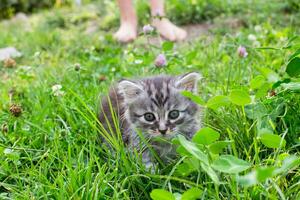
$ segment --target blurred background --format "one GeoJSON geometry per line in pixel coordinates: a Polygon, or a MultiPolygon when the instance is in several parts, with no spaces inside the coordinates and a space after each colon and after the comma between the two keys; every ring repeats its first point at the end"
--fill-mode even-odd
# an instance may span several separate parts
{"type": "Polygon", "coordinates": [[[300,81],[299,77],[300,49],[300,0],[165,0],[166,14],[171,21],[187,30],[188,38],[186,42],[175,43],[164,41],[154,35],[143,34],[142,27],[150,23],[149,0],[134,0],[138,16],[140,36],[132,43],[124,45],[114,40],[112,34],[119,28],[119,12],[115,0],[0,0],[0,199],[102,199],[150,199],[149,193],[154,189],[167,187],[174,192],[184,193],[191,183],[203,188],[203,199],[282,199],[300,199],[300,167],[287,174],[285,169],[277,168],[288,155],[300,155],[300,119],[294,116],[300,116],[300,81]],[[179,165],[168,166],[156,175],[148,177],[148,173],[139,163],[136,156],[120,156],[96,143],[100,133],[95,125],[95,116],[99,106],[99,97],[105,94],[113,82],[121,79],[166,73],[179,75],[191,71],[200,71],[204,78],[199,85],[199,97],[206,107],[203,121],[203,125],[217,130],[228,147],[220,150],[253,163],[253,169],[261,170],[264,180],[253,187],[246,188],[238,187],[235,181],[236,176],[229,174],[220,176],[222,184],[218,188],[200,166],[186,162],[179,165]],[[260,134],[269,135],[276,134],[278,150],[265,145],[257,139],[260,134]],[[163,53],[167,60],[167,65],[163,68],[156,66],[156,57],[163,53]],[[270,174],[264,166],[285,172],[265,181],[270,174]],[[281,143],[286,140],[286,147],[281,149],[281,143]],[[231,96],[238,97],[234,99],[234,104],[230,102],[231,96]],[[250,100],[250,94],[252,103],[244,107],[250,100]],[[174,179],[169,179],[169,175],[174,175],[174,179]]]}
{"type": "MultiPolygon", "coordinates": [[[[242,13],[246,11],[250,12],[254,12],[258,15],[264,15],[258,12],[265,9],[273,9],[274,11],[293,12],[299,12],[300,6],[300,0],[268,0],[266,1],[256,0],[186,0],[165,0],[168,17],[180,24],[203,22],[203,20],[210,20],[217,16],[227,13],[233,13],[231,14],[242,13]]],[[[0,0],[0,19],[12,18],[15,14],[20,12],[28,14],[37,12],[41,10],[62,7],[79,6],[91,3],[97,5],[98,10],[97,14],[102,16],[110,12],[114,16],[116,13],[115,5],[116,1],[110,0],[0,0]]],[[[148,20],[149,16],[148,0],[135,0],[135,3],[139,11],[140,21],[148,20]]],[[[116,16],[111,19],[115,22],[119,18],[116,16]]]]}

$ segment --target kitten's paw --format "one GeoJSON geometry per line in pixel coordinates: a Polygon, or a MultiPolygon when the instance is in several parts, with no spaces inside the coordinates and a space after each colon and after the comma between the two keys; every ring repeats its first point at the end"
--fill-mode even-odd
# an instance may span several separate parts
{"type": "Polygon", "coordinates": [[[155,164],[151,162],[147,162],[146,164],[145,162],[145,166],[147,170],[148,171],[152,173],[150,174],[155,174],[156,170],[156,165],[155,164]]]}

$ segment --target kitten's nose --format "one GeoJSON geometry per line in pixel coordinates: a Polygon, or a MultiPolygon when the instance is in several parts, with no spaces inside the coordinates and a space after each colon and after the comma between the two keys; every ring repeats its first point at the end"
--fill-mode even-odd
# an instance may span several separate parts
{"type": "Polygon", "coordinates": [[[159,130],[159,132],[163,135],[165,135],[167,131],[167,129],[163,129],[165,130],[159,130]]]}

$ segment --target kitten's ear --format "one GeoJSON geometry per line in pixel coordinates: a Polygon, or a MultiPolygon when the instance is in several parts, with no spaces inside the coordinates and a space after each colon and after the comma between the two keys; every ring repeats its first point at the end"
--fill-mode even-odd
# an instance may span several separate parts
{"type": "Polygon", "coordinates": [[[198,82],[202,77],[199,73],[195,72],[190,72],[192,73],[188,73],[181,76],[177,77],[175,84],[175,85],[177,88],[190,91],[194,93],[197,91],[197,84],[198,82]]]}
{"type": "Polygon", "coordinates": [[[120,93],[124,96],[125,100],[129,102],[135,99],[143,90],[143,89],[140,84],[137,83],[132,81],[126,80],[121,80],[118,84],[118,86],[117,86],[120,93]]]}

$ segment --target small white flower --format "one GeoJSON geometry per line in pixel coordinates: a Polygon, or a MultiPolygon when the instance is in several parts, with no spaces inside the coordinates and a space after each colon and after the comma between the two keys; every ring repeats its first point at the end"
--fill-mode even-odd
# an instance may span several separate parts
{"type": "Polygon", "coordinates": [[[257,39],[255,35],[251,34],[248,35],[248,40],[252,41],[256,41],[257,39]]]}
{"type": "Polygon", "coordinates": [[[257,32],[261,32],[262,28],[260,25],[256,25],[254,28],[255,31],[257,32]]]}
{"type": "Polygon", "coordinates": [[[57,91],[62,89],[62,86],[58,84],[54,85],[52,87],[52,92],[57,92],[57,91]]]}
{"type": "Polygon", "coordinates": [[[7,148],[2,152],[5,154],[10,154],[14,151],[10,148],[7,148]]]}
{"type": "Polygon", "coordinates": [[[139,64],[143,63],[143,60],[138,59],[134,61],[135,64],[139,64]]]}
{"type": "Polygon", "coordinates": [[[61,91],[56,91],[58,92],[52,94],[55,96],[64,96],[65,92],[61,91]]]}
{"type": "Polygon", "coordinates": [[[60,90],[62,89],[62,86],[58,84],[54,85],[52,87],[52,94],[55,96],[63,96],[65,94],[64,91],[60,90]]]}
{"type": "Polygon", "coordinates": [[[35,58],[36,58],[40,57],[41,53],[42,52],[36,51],[33,56],[35,58]]]}
{"type": "Polygon", "coordinates": [[[98,38],[99,41],[105,41],[105,37],[102,35],[101,34],[98,38]]]}

